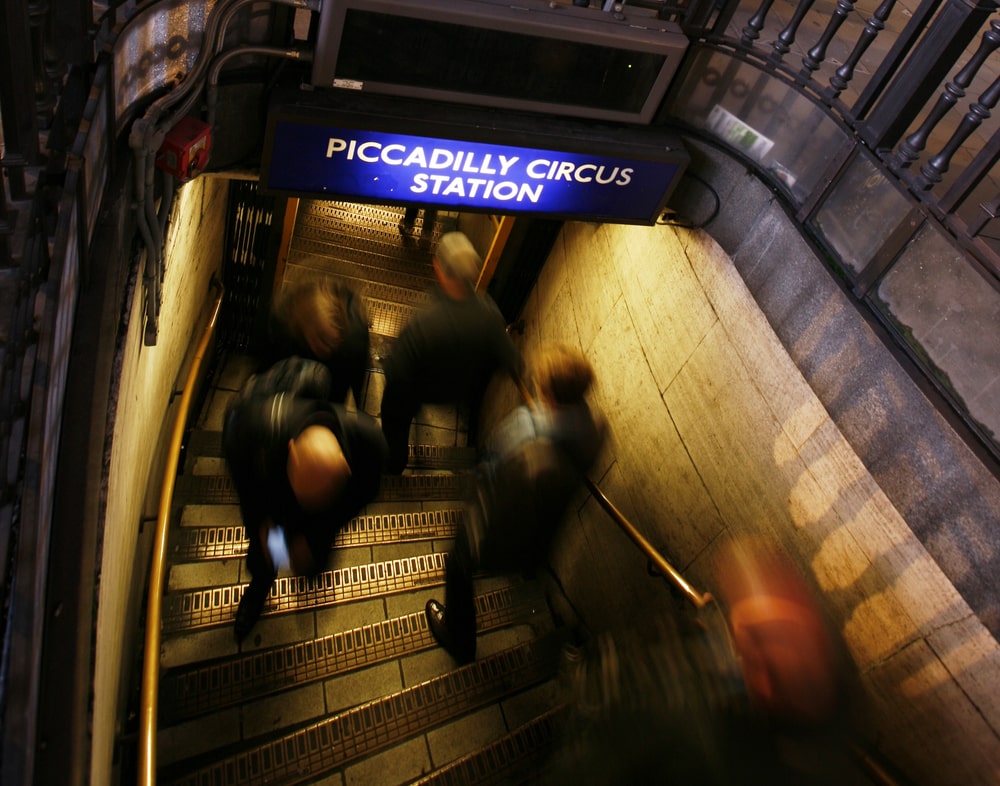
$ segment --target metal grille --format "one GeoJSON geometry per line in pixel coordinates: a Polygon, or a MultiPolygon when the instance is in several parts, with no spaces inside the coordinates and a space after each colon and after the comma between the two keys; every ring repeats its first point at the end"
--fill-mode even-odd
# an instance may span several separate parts
{"type": "MultiPolygon", "coordinates": [[[[322,572],[316,578],[296,577],[279,577],[272,588],[262,614],[267,616],[299,610],[333,605],[359,599],[398,593],[443,583],[444,573],[444,554],[437,553],[322,572]]],[[[199,589],[167,594],[163,604],[163,630],[167,634],[231,623],[246,584],[199,589]]]]}
{"type": "Polygon", "coordinates": [[[373,283],[365,286],[363,293],[365,297],[374,300],[382,300],[407,304],[418,305],[431,302],[432,298],[430,292],[426,288],[414,289],[391,283],[373,283]]]}
{"type": "Polygon", "coordinates": [[[383,476],[377,500],[381,502],[392,501],[421,500],[425,501],[438,500],[451,500],[463,498],[471,490],[472,480],[471,475],[455,474],[457,475],[421,475],[383,476]]]}
{"type": "Polygon", "coordinates": [[[265,280],[265,251],[269,234],[275,218],[275,196],[260,194],[257,182],[250,181],[231,181],[226,230],[225,252],[227,261],[224,267],[225,301],[219,317],[218,338],[223,346],[244,349],[252,345],[255,322],[267,284],[265,280]]]}
{"type": "Polygon", "coordinates": [[[463,511],[459,509],[399,513],[363,516],[353,519],[338,536],[335,542],[335,546],[347,546],[447,538],[453,538],[462,521],[463,511]]]}
{"type": "Polygon", "coordinates": [[[412,307],[399,303],[377,300],[366,301],[368,312],[371,332],[393,338],[397,337],[403,328],[409,321],[414,311],[412,307]]]}
{"type": "Polygon", "coordinates": [[[170,551],[171,558],[176,561],[199,561],[239,557],[246,553],[248,542],[242,525],[234,526],[198,527],[183,527],[173,536],[170,551]]]}
{"type": "Polygon", "coordinates": [[[417,444],[419,445],[410,444],[409,449],[409,455],[408,466],[420,468],[450,469],[455,470],[468,469],[474,466],[477,454],[474,447],[457,447],[417,444]]]}
{"type": "Polygon", "coordinates": [[[220,786],[255,786],[259,784],[294,784],[307,782],[428,730],[554,676],[558,662],[558,648],[539,641],[521,645],[488,657],[437,678],[363,705],[223,759],[194,772],[165,779],[169,783],[186,786],[213,784],[220,786]]]}
{"type": "Polygon", "coordinates": [[[206,504],[238,504],[239,500],[231,477],[227,475],[187,475],[178,478],[175,485],[174,501],[176,505],[182,505],[195,503],[206,504]]]}
{"type": "Polygon", "coordinates": [[[425,272],[420,268],[414,273],[415,264],[410,260],[402,261],[387,256],[384,264],[379,264],[382,259],[361,251],[339,252],[339,258],[330,258],[331,246],[296,237],[289,252],[288,262],[306,269],[315,268],[353,281],[359,291],[367,293],[379,284],[397,287],[414,293],[426,291],[434,281],[432,270],[428,265],[425,272]]]}
{"type": "MultiPolygon", "coordinates": [[[[161,706],[161,723],[175,723],[190,717],[275,693],[287,688],[330,678],[438,646],[428,628],[425,613],[421,611],[312,640],[243,655],[232,659],[173,670],[163,675],[160,684],[161,706]]],[[[497,629],[529,618],[544,600],[537,596],[519,597],[507,587],[476,596],[477,628],[480,632],[497,629]]]]}
{"type": "Polygon", "coordinates": [[[360,222],[379,228],[388,235],[395,235],[398,221],[403,216],[403,209],[393,206],[354,203],[356,202],[315,200],[305,204],[299,215],[306,219],[317,217],[341,222],[346,231],[355,230],[360,222]]]}
{"type": "MultiPolygon", "coordinates": [[[[350,205],[351,211],[332,209],[325,202],[310,202],[304,208],[300,207],[296,222],[294,248],[313,252],[321,256],[342,260],[375,270],[392,269],[408,273],[423,273],[429,278],[433,278],[429,249],[422,244],[403,243],[397,228],[400,213],[395,213],[388,217],[384,209],[366,205],[350,205]]],[[[371,278],[368,274],[359,277],[367,279],[371,278]]]]}

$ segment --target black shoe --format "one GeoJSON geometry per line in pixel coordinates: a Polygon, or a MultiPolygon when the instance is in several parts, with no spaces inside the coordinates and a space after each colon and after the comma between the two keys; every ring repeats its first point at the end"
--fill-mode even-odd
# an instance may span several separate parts
{"type": "Polygon", "coordinates": [[[445,619],[445,607],[434,599],[429,599],[425,606],[425,611],[430,631],[439,644],[447,649],[451,643],[450,633],[447,629],[445,619]]]}
{"type": "Polygon", "coordinates": [[[273,578],[262,580],[253,578],[248,586],[244,589],[235,617],[235,635],[238,643],[243,641],[255,625],[261,615],[273,582],[273,578]]]}
{"type": "Polygon", "coordinates": [[[438,642],[460,665],[470,663],[475,660],[475,648],[476,644],[474,633],[470,642],[459,642],[448,627],[446,621],[446,607],[432,598],[426,603],[425,612],[431,633],[438,642]]]}

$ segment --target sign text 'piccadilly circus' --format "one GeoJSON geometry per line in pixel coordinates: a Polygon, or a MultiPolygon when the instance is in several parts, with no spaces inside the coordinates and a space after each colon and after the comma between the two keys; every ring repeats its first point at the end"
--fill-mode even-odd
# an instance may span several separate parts
{"type": "Polygon", "coordinates": [[[593,151],[561,150],[367,130],[348,129],[276,119],[269,131],[269,149],[265,185],[270,190],[376,202],[417,203],[473,210],[651,223],[658,215],[687,155],[662,148],[659,155],[629,156],[629,145],[602,145],[616,154],[593,151]]]}
{"type": "Polygon", "coordinates": [[[331,159],[341,155],[349,161],[415,170],[409,190],[413,195],[454,196],[462,198],[540,203],[545,183],[550,181],[609,186],[629,186],[634,169],[630,167],[593,162],[580,162],[542,157],[527,159],[523,156],[463,149],[455,150],[441,147],[409,146],[399,143],[384,143],[375,140],[363,141],[332,137],[328,140],[326,156],[331,159]]]}

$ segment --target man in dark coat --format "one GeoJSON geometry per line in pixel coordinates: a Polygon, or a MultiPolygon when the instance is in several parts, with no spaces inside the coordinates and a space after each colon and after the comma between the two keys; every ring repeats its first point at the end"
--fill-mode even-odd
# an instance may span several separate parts
{"type": "Polygon", "coordinates": [[[495,373],[506,370],[516,376],[520,370],[520,357],[506,331],[504,318],[492,299],[475,291],[482,260],[467,237],[462,232],[449,232],[442,236],[434,255],[434,267],[440,288],[433,303],[415,315],[392,344],[390,355],[384,360],[385,382],[381,411],[382,428],[389,447],[388,473],[400,474],[407,464],[410,426],[422,403],[467,404],[477,409],[487,385],[495,373]]]}
{"type": "Polygon", "coordinates": [[[314,575],[322,569],[336,533],[377,494],[386,454],[385,442],[375,420],[362,413],[349,413],[342,405],[329,403],[330,374],[320,363],[295,357],[281,361],[264,374],[251,378],[227,413],[223,435],[223,449],[238,495],[248,541],[247,566],[252,578],[241,599],[235,622],[237,640],[242,640],[257,622],[279,568],[290,568],[296,575],[314,575]]]}

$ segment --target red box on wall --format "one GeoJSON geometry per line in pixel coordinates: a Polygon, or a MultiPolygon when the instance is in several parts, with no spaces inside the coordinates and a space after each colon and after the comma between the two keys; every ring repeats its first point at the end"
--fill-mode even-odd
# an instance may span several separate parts
{"type": "Polygon", "coordinates": [[[211,144],[211,126],[192,116],[185,116],[167,133],[163,143],[156,155],[155,165],[180,180],[188,180],[203,171],[208,162],[211,144]]]}

